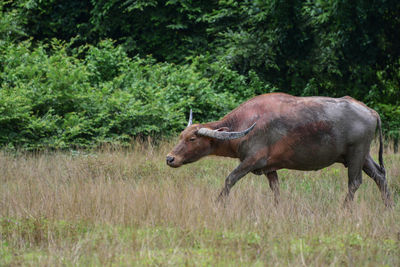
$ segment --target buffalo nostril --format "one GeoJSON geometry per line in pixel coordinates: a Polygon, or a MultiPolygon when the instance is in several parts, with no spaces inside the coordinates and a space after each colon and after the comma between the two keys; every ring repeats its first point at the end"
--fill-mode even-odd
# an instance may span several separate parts
{"type": "Polygon", "coordinates": [[[170,156],[167,156],[166,160],[167,162],[167,164],[169,164],[173,162],[174,161],[174,157],[170,156]]]}

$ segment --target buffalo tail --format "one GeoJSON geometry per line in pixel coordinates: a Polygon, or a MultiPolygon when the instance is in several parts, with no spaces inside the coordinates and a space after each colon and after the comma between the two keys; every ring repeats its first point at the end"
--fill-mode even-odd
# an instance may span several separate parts
{"type": "Polygon", "coordinates": [[[379,116],[377,120],[378,124],[377,124],[379,131],[379,162],[381,171],[385,174],[386,172],[384,165],[383,158],[383,137],[382,133],[381,120],[379,116]]]}

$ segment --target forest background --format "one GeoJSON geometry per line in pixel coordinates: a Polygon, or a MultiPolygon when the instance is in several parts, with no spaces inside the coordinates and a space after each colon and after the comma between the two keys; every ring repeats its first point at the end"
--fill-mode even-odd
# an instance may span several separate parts
{"type": "Polygon", "coordinates": [[[193,109],[195,121],[202,122],[218,119],[242,102],[258,94],[278,91],[300,96],[317,95],[335,97],[349,95],[364,102],[379,112],[383,122],[385,136],[398,145],[400,122],[400,1],[394,0],[307,0],[232,1],[176,0],[67,0],[9,0],[0,2],[0,146],[7,150],[23,149],[28,150],[77,148],[94,148],[106,143],[128,145],[136,138],[173,136],[185,127],[189,110],[193,109]]]}

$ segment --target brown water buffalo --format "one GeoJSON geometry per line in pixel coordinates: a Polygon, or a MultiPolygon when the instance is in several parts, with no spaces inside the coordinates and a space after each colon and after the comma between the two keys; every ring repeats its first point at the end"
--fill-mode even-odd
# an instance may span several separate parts
{"type": "Polygon", "coordinates": [[[382,154],[382,136],[380,116],[364,104],[348,96],[340,98],[318,97],[297,97],[282,93],[271,93],[254,97],[242,104],[218,121],[201,124],[192,124],[191,114],[187,128],[180,134],[179,142],[166,158],[167,164],[172,167],[179,167],[184,164],[194,162],[207,155],[213,155],[238,158],[241,162],[229,175],[225,181],[225,186],[219,195],[219,199],[228,195],[231,188],[237,181],[250,172],[258,175],[265,174],[274,193],[276,203],[279,198],[279,184],[277,170],[285,168],[299,170],[318,170],[337,162],[344,164],[348,169],[348,193],[344,203],[352,201],[355,193],[362,182],[362,170],[376,182],[386,206],[390,206],[392,202],[388,191],[382,154]],[[379,166],[370,155],[370,145],[373,140],[377,127],[379,131],[379,166]]]}

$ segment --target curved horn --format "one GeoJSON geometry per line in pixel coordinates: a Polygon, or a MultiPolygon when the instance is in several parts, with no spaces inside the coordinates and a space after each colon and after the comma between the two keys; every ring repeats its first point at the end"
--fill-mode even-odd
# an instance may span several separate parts
{"type": "Polygon", "coordinates": [[[189,127],[192,123],[193,116],[192,115],[192,109],[190,109],[190,112],[189,119],[187,127],[189,127]]]}
{"type": "Polygon", "coordinates": [[[230,132],[213,130],[206,128],[200,128],[197,133],[199,135],[211,137],[220,140],[230,140],[240,138],[246,135],[255,127],[256,123],[253,123],[253,125],[249,127],[249,128],[243,131],[237,132],[230,132]]]}

